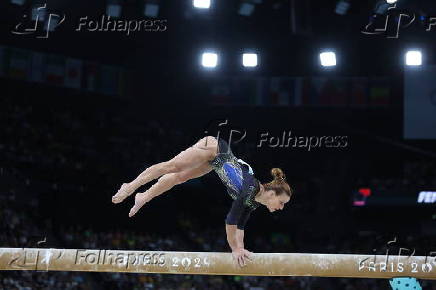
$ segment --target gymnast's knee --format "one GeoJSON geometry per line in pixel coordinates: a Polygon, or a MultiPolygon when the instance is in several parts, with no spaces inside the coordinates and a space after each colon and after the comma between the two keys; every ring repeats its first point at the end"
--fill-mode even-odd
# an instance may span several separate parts
{"type": "Polygon", "coordinates": [[[172,185],[177,185],[185,182],[186,180],[186,179],[182,174],[178,173],[168,173],[159,178],[159,182],[164,182],[168,183],[172,185]]]}
{"type": "Polygon", "coordinates": [[[172,173],[180,172],[181,170],[180,166],[179,166],[177,161],[174,159],[172,159],[164,163],[164,169],[165,173],[169,174],[172,173]]]}

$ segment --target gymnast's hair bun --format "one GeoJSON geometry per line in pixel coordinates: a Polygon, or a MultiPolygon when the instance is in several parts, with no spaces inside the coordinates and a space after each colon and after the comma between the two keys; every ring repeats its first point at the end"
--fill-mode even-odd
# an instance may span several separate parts
{"type": "Polygon", "coordinates": [[[285,176],[283,172],[280,168],[272,168],[271,170],[271,174],[273,177],[275,181],[283,181],[285,180],[285,176]]]}

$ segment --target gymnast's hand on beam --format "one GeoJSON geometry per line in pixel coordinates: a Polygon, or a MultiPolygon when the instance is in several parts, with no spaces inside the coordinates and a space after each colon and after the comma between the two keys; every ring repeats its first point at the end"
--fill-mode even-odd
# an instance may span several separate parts
{"type": "Polygon", "coordinates": [[[253,253],[245,249],[241,248],[238,248],[232,251],[233,260],[234,259],[236,263],[237,262],[240,267],[246,266],[246,261],[249,260],[251,261],[251,256],[253,253]]]}

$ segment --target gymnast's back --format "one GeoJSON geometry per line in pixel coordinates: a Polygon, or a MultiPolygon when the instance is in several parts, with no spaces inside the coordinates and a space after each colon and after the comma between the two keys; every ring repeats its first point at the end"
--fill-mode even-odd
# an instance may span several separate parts
{"type": "Polygon", "coordinates": [[[227,142],[223,138],[218,138],[218,151],[216,156],[210,163],[210,164],[221,180],[226,187],[228,193],[232,198],[233,200],[242,199],[244,204],[252,210],[256,209],[259,205],[254,199],[260,188],[259,182],[255,177],[252,169],[249,164],[240,159],[236,158],[227,142]]]}

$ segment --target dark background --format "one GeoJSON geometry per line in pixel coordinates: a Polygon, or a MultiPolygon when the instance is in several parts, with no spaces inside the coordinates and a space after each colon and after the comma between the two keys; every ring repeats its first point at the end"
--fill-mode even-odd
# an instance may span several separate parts
{"type": "MultiPolygon", "coordinates": [[[[435,250],[435,204],[416,204],[418,191],[436,191],[435,140],[408,140],[403,138],[404,65],[401,58],[408,47],[422,47],[426,65],[434,65],[435,32],[427,32],[418,22],[401,32],[399,39],[390,39],[383,35],[366,35],[361,32],[374,12],[377,1],[352,1],[347,15],[335,14],[336,1],[264,1],[256,5],[255,13],[248,18],[237,14],[240,1],[214,1],[211,11],[201,13],[193,9],[189,1],[161,1],[158,19],[168,21],[165,32],[135,32],[128,36],[123,32],[75,32],[80,17],[98,18],[105,13],[106,1],[66,1],[26,2],[20,6],[4,1],[0,4],[0,46],[4,48],[0,64],[0,83],[1,247],[42,247],[198,251],[230,251],[225,241],[224,218],[232,202],[215,173],[182,184],[143,207],[134,218],[127,218],[133,197],[117,205],[111,204],[111,197],[123,183],[133,179],[150,165],[170,159],[208,133],[237,128],[247,131],[247,138],[232,148],[236,156],[249,163],[262,183],[270,181],[270,168],[281,167],[296,193],[283,211],[271,214],[262,207],[252,215],[246,229],[246,248],[255,252],[357,253],[386,253],[387,242],[395,239],[399,242],[390,249],[395,252],[400,246],[416,250],[416,255],[425,255],[435,250]],[[256,148],[262,133],[280,137],[284,131],[291,131],[293,136],[347,136],[345,148],[256,148]],[[36,3],[46,3],[50,13],[65,14],[66,21],[45,39],[37,39],[42,30],[28,36],[10,33],[36,3]],[[222,61],[215,71],[204,71],[199,64],[199,53],[208,46],[221,51],[222,61]],[[253,70],[241,69],[238,56],[246,47],[259,51],[260,66],[253,70]],[[317,60],[319,51],[327,47],[337,51],[338,67],[328,70],[320,67],[317,60]],[[370,188],[372,193],[364,207],[352,206],[358,188],[370,188]],[[80,59],[79,74],[68,66],[66,58],[80,59]],[[301,101],[293,94],[298,79],[303,86],[301,101]],[[326,80],[327,84],[321,91],[315,89],[318,79],[326,80]],[[38,53],[44,56],[41,64],[36,66],[34,60],[38,53]],[[279,101],[277,96],[285,90],[290,98],[279,101]],[[219,120],[228,120],[228,126],[218,129],[219,120]],[[68,76],[78,81],[72,85],[67,82],[68,76]],[[273,86],[275,79],[280,83],[278,91],[273,86]],[[40,73],[42,77],[35,81],[34,73],[40,73]]],[[[12,289],[27,286],[31,289],[149,289],[243,289],[256,286],[267,289],[389,289],[388,281],[377,279],[213,277],[92,273],[52,273],[4,272],[0,274],[1,287],[12,289]]],[[[398,2],[398,7],[425,17],[436,15],[432,1],[405,1],[398,2]]],[[[142,2],[125,0],[120,20],[145,19],[142,2]]],[[[436,289],[434,282],[421,280],[422,289],[436,289]]]]}

